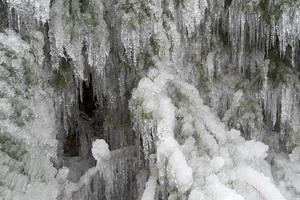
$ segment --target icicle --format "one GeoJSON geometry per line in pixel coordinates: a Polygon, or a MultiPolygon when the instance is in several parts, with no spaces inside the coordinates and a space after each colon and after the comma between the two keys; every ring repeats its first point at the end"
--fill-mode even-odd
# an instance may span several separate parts
{"type": "Polygon", "coordinates": [[[243,71],[242,67],[244,64],[243,55],[244,57],[244,38],[245,32],[244,34],[245,24],[245,17],[242,13],[239,18],[240,18],[240,45],[238,61],[238,67],[240,74],[242,74],[241,72],[243,71]]]}
{"type": "Polygon", "coordinates": [[[206,64],[208,75],[210,82],[214,81],[213,80],[214,71],[215,63],[214,65],[215,56],[216,52],[214,51],[213,51],[209,53],[207,57],[206,64]]]}
{"type": "MultiPolygon", "coordinates": [[[[265,60],[264,64],[263,65],[263,81],[264,79],[262,93],[263,93],[262,95],[264,103],[264,107],[265,109],[267,108],[268,94],[268,71],[270,62],[269,60],[265,60]]],[[[266,112],[265,114],[267,114],[266,112]]]]}
{"type": "MultiPolygon", "coordinates": [[[[32,12],[36,20],[40,21],[44,23],[49,19],[49,12],[50,4],[50,0],[30,0],[25,2],[21,2],[18,0],[10,0],[8,3],[10,7],[15,9],[21,13],[27,14],[31,14],[29,13],[32,12]]],[[[27,23],[32,23],[28,21],[27,23]]]]}
{"type": "Polygon", "coordinates": [[[187,36],[190,37],[196,30],[197,26],[199,26],[202,21],[204,17],[205,11],[208,5],[207,0],[187,0],[184,2],[184,6],[182,10],[182,20],[183,20],[182,24],[187,30],[187,36]]]}
{"type": "Polygon", "coordinates": [[[283,87],[281,93],[282,93],[281,100],[281,128],[280,132],[282,135],[286,134],[288,130],[286,130],[286,125],[291,123],[291,117],[293,113],[293,109],[292,111],[293,105],[293,100],[292,89],[289,87],[283,87]]]}

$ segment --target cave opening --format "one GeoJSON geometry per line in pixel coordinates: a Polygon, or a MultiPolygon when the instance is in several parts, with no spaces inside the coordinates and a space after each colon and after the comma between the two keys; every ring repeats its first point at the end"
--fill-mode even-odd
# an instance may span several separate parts
{"type": "MultiPolygon", "coordinates": [[[[147,174],[147,170],[143,171],[144,165],[139,158],[138,148],[135,146],[136,136],[132,130],[129,112],[126,99],[115,106],[110,105],[110,97],[108,93],[97,94],[95,85],[99,77],[95,76],[93,72],[89,67],[87,61],[85,61],[85,69],[84,73],[87,79],[81,82],[81,85],[77,85],[75,80],[71,88],[74,90],[76,101],[71,103],[72,107],[67,120],[68,126],[67,133],[63,137],[63,166],[69,168],[68,181],[77,183],[84,174],[91,168],[96,166],[96,161],[93,156],[91,151],[93,142],[97,139],[104,139],[109,146],[112,155],[111,160],[108,161],[110,166],[110,171],[113,176],[109,178],[115,183],[111,192],[106,191],[106,185],[108,180],[100,173],[95,174],[90,181],[83,187],[81,192],[74,193],[74,199],[85,199],[79,195],[84,194],[90,197],[95,195],[100,199],[106,199],[105,193],[111,193],[112,199],[119,199],[118,194],[122,194],[122,199],[134,199],[137,195],[139,177],[138,173],[142,171],[142,175],[141,179],[144,180],[147,174]]],[[[86,48],[83,48],[83,55],[85,55],[86,48]]],[[[66,59],[66,64],[70,61],[66,59]]]]}
{"type": "Polygon", "coordinates": [[[92,76],[90,73],[89,80],[85,81],[83,81],[82,86],[82,95],[81,99],[79,96],[79,111],[81,111],[81,118],[83,114],[90,118],[94,117],[97,109],[96,102],[97,104],[97,98],[94,94],[93,87],[93,81],[92,76]]]}
{"type": "Polygon", "coordinates": [[[64,145],[63,152],[64,150],[64,155],[68,157],[74,157],[79,156],[80,146],[80,140],[79,135],[75,132],[73,132],[68,134],[65,140],[64,145]]]}
{"type": "MultiPolygon", "coordinates": [[[[64,165],[70,169],[70,173],[68,179],[73,182],[77,182],[84,173],[90,168],[96,165],[96,162],[92,155],[91,149],[93,141],[98,138],[95,133],[98,132],[94,125],[97,121],[99,117],[98,110],[100,109],[97,105],[97,98],[94,91],[92,74],[90,74],[88,80],[82,82],[81,89],[82,91],[78,93],[78,99],[77,103],[73,105],[72,113],[68,120],[69,121],[68,126],[68,132],[65,137],[63,150],[64,154],[64,165]]],[[[75,90],[79,91],[79,87],[75,90]]]]}

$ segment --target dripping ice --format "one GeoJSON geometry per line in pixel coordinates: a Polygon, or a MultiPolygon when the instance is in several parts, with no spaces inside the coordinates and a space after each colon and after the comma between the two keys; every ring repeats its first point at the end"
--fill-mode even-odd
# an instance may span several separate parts
{"type": "Polygon", "coordinates": [[[52,1],[22,0],[0,0],[0,78],[0,199],[6,200],[35,199],[43,200],[95,199],[135,199],[150,200],[161,199],[254,200],[258,199],[275,200],[292,200],[300,198],[299,169],[300,165],[299,46],[299,1],[290,2],[278,0],[223,1],[211,0],[177,0],[171,1],[149,0],[110,1],[100,0],[79,1],[59,0],[52,1]]]}

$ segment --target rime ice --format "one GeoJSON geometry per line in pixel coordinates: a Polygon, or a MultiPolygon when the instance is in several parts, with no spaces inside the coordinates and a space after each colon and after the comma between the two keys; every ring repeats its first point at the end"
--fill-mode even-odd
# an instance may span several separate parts
{"type": "Polygon", "coordinates": [[[169,0],[120,0],[116,1],[104,0],[0,0],[0,200],[81,200],[85,199],[98,200],[102,199],[111,200],[179,200],[291,200],[300,199],[300,98],[299,67],[300,1],[270,0],[169,0]]]}

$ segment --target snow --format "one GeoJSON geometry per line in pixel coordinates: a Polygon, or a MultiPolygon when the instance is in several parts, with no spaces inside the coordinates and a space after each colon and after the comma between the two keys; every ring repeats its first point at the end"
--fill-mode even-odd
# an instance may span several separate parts
{"type": "Polygon", "coordinates": [[[290,153],[289,157],[292,162],[300,161],[300,146],[296,146],[293,150],[291,154],[290,153]]]}
{"type": "Polygon", "coordinates": [[[145,189],[142,197],[141,200],[151,200],[155,199],[156,188],[157,184],[157,179],[154,177],[152,176],[151,175],[146,183],[145,189]]]}
{"type": "Polygon", "coordinates": [[[297,193],[298,194],[300,190],[300,181],[299,171],[300,167],[299,150],[299,146],[296,146],[293,150],[291,154],[287,155],[283,154],[275,154],[271,155],[275,157],[273,159],[274,165],[273,163],[272,169],[275,171],[274,176],[275,181],[279,184],[279,188],[282,193],[286,198],[287,199],[297,199],[298,197],[297,193]]]}
{"type": "Polygon", "coordinates": [[[208,194],[209,192],[211,196],[212,196],[214,200],[245,200],[242,196],[238,194],[233,190],[225,186],[218,180],[217,176],[213,175],[212,175],[207,178],[208,185],[206,189],[208,194]]]}
{"type": "Polygon", "coordinates": [[[237,170],[237,179],[243,182],[245,182],[252,186],[259,191],[262,195],[264,199],[269,200],[285,200],[285,199],[280,192],[276,187],[271,181],[270,178],[265,177],[263,174],[256,171],[249,167],[242,167],[238,169],[237,170]]]}
{"type": "Polygon", "coordinates": [[[221,157],[214,157],[211,161],[211,168],[216,172],[220,171],[223,167],[225,163],[225,160],[221,157]]]}
{"type": "Polygon", "coordinates": [[[17,53],[18,55],[22,55],[24,52],[25,51],[29,51],[30,47],[27,43],[26,43],[12,30],[7,29],[5,33],[0,33],[0,43],[5,47],[11,49],[17,53]]]}
{"type": "MultiPolygon", "coordinates": [[[[138,114],[135,119],[140,128],[144,123],[139,124],[145,115],[144,112],[148,113],[147,120],[154,120],[156,123],[148,123],[157,127],[152,129],[156,131],[154,136],[156,145],[157,168],[159,172],[159,182],[165,185],[165,175],[167,179],[169,190],[178,189],[178,193],[172,193],[172,198],[179,195],[184,196],[186,191],[190,190],[194,192],[189,195],[191,199],[195,198],[195,193],[194,188],[202,188],[206,199],[234,199],[241,200],[248,199],[244,192],[239,195],[239,191],[251,191],[245,184],[242,189],[229,184],[244,182],[253,186],[255,190],[250,192],[255,196],[261,194],[267,199],[285,199],[277,188],[264,174],[270,174],[266,167],[268,165],[265,160],[268,154],[268,146],[260,142],[252,140],[246,141],[242,138],[239,131],[234,129],[227,131],[225,126],[211,110],[203,104],[203,101],[195,88],[191,85],[183,81],[175,75],[162,67],[149,72],[148,78],[143,78],[135,91],[134,91],[131,104],[132,112],[138,114]],[[181,129],[175,131],[175,116],[180,116],[181,129]],[[249,165],[249,168],[235,168],[236,165],[249,165]],[[197,150],[201,152],[206,151],[208,155],[201,155],[197,150]],[[254,177],[258,176],[258,182],[254,177]],[[179,146],[179,142],[184,145],[179,146]],[[264,184],[259,184],[260,180],[264,184]]],[[[233,102],[234,106],[239,106],[240,99],[243,95],[243,91],[237,91],[234,95],[233,102]]],[[[142,135],[143,139],[149,140],[149,138],[142,135]]]]}
{"type": "Polygon", "coordinates": [[[193,191],[192,189],[190,196],[189,194],[189,199],[187,200],[205,200],[205,196],[204,195],[201,191],[200,189],[194,189],[193,191]]]}
{"type": "Polygon", "coordinates": [[[175,149],[169,158],[169,162],[167,167],[167,171],[169,182],[169,184],[175,184],[176,186],[179,190],[179,192],[183,193],[190,189],[192,185],[193,181],[193,176],[192,178],[193,173],[192,169],[189,167],[185,160],[185,158],[182,152],[178,149],[175,149]]]}
{"type": "Polygon", "coordinates": [[[251,161],[256,160],[261,160],[266,158],[267,156],[267,154],[268,146],[260,142],[257,142],[252,140],[250,141],[246,141],[245,144],[239,146],[238,145],[236,155],[237,153],[239,157],[251,162],[251,161]]]}
{"type": "Polygon", "coordinates": [[[97,165],[100,165],[101,163],[106,161],[110,159],[110,152],[108,144],[102,139],[97,139],[97,140],[93,142],[92,148],[92,152],[93,156],[97,161],[97,165]]]}
{"type": "MultiPolygon", "coordinates": [[[[168,77],[172,80],[172,76],[163,73],[156,76],[153,82],[148,78],[146,78],[139,83],[141,90],[142,91],[136,90],[133,98],[142,98],[144,103],[142,105],[144,109],[144,105],[146,105],[144,110],[141,112],[151,113],[151,116],[157,119],[157,135],[158,141],[156,142],[157,150],[157,157],[159,168],[159,175],[162,179],[165,174],[163,167],[167,164],[167,176],[170,184],[177,188],[181,194],[182,193],[186,192],[191,186],[193,182],[192,169],[189,167],[181,150],[180,150],[178,142],[174,139],[175,117],[175,108],[171,101],[171,99],[165,96],[163,88],[167,86],[168,82],[168,77]],[[150,95],[157,95],[154,97],[146,98],[150,95]],[[146,90],[148,95],[144,95],[146,90]],[[154,91],[149,93],[149,89],[150,90],[154,91]],[[152,102],[156,100],[156,103],[152,102]]],[[[154,74],[152,70],[152,72],[150,72],[150,76],[154,74]]]]}

